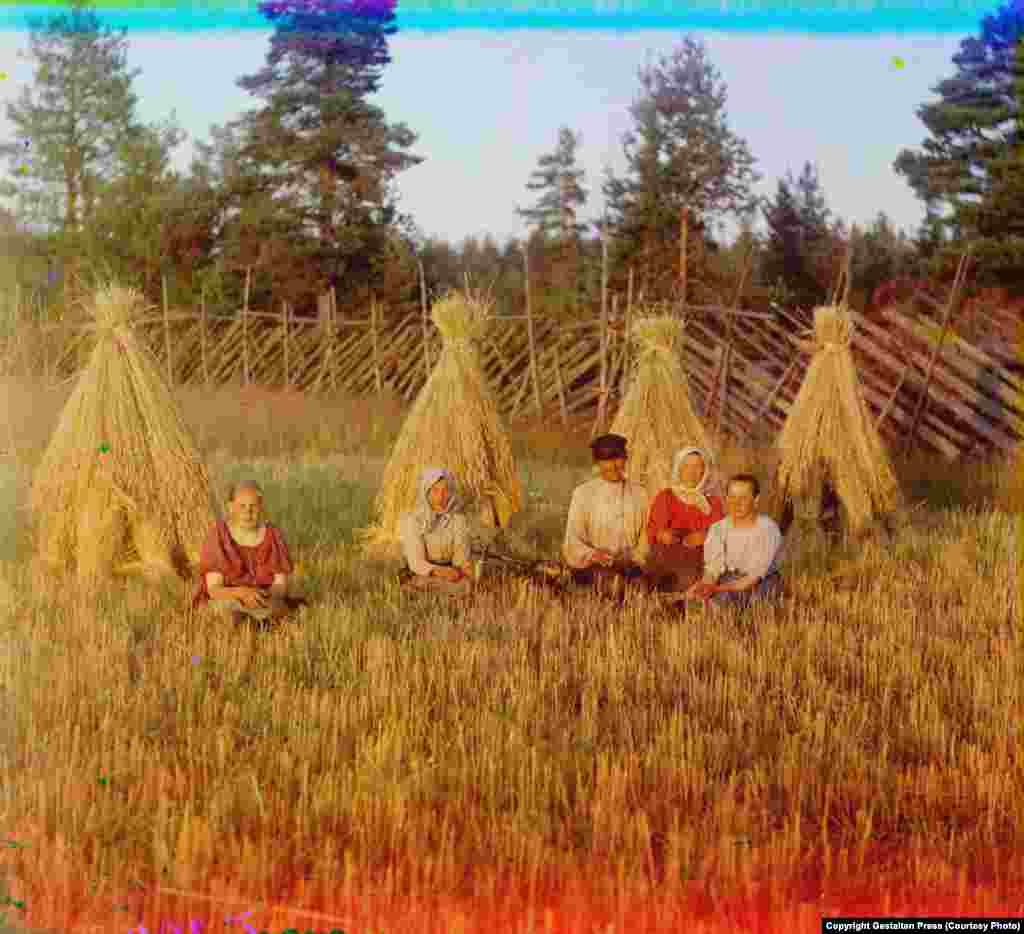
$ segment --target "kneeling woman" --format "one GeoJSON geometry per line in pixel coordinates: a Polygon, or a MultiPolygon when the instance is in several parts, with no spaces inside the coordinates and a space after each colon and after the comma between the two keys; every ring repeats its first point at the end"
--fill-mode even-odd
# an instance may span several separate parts
{"type": "Polygon", "coordinates": [[[683,594],[703,574],[703,549],[709,527],[726,517],[721,497],[710,493],[711,464],[708,454],[695,446],[678,451],[673,464],[674,485],[659,492],[653,501],[648,523],[648,538],[651,548],[646,571],[652,589],[667,593],[683,594]]]}
{"type": "Polygon", "coordinates": [[[421,590],[431,590],[454,594],[468,593],[472,586],[469,525],[463,512],[454,477],[449,471],[438,468],[428,468],[421,475],[416,509],[403,515],[400,521],[400,534],[403,553],[408,569],[403,578],[406,586],[421,590]]]}

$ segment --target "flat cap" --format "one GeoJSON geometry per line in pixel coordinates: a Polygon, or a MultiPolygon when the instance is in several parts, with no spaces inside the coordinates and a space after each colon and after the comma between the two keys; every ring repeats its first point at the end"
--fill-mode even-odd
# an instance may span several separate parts
{"type": "Polygon", "coordinates": [[[614,434],[606,434],[595,439],[590,444],[594,460],[610,460],[627,457],[627,441],[624,437],[614,434]]]}

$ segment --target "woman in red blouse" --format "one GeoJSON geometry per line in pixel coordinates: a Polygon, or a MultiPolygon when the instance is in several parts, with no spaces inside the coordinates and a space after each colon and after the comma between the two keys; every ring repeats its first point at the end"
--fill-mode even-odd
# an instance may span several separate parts
{"type": "Polygon", "coordinates": [[[648,538],[651,547],[647,565],[647,574],[653,590],[671,593],[683,593],[695,581],[701,578],[703,571],[703,545],[709,528],[725,517],[722,497],[709,492],[712,463],[707,453],[695,446],[678,451],[673,464],[674,485],[659,492],[651,506],[648,522],[648,538]]]}

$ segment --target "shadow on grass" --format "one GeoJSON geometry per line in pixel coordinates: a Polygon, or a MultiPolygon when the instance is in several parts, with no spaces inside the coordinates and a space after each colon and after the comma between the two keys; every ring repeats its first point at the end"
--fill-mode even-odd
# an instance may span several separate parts
{"type": "Polygon", "coordinates": [[[894,458],[894,467],[905,497],[911,502],[924,500],[930,510],[938,511],[970,508],[989,509],[999,500],[1007,475],[1008,467],[1004,459],[992,458],[945,463],[938,455],[915,453],[908,456],[894,458]]]}

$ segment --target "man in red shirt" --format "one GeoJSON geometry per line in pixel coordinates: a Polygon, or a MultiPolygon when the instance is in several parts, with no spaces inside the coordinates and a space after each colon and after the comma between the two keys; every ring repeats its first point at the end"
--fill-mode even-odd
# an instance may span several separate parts
{"type": "Polygon", "coordinates": [[[261,491],[253,482],[237,484],[231,491],[228,506],[228,518],[219,520],[211,528],[200,554],[199,580],[192,605],[194,609],[207,608],[239,622],[245,617],[261,620],[282,618],[305,603],[304,599],[288,596],[289,580],[293,567],[288,548],[281,531],[263,520],[263,500],[261,491]]]}

